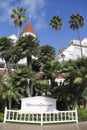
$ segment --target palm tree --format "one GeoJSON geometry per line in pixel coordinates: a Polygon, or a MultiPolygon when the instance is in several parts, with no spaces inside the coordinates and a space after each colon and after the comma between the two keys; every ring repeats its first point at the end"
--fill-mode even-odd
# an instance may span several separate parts
{"type": "Polygon", "coordinates": [[[58,39],[60,46],[60,52],[62,48],[62,45],[60,41],[59,30],[61,30],[63,22],[62,24],[62,22],[61,18],[58,16],[54,16],[50,21],[50,25],[53,27],[51,28],[57,30],[58,35],[58,39]]]}
{"type": "Polygon", "coordinates": [[[16,87],[12,85],[12,77],[11,77],[7,75],[0,74],[0,102],[3,110],[5,106],[6,108],[8,104],[8,108],[11,109],[12,99],[14,99],[12,98],[17,99],[18,96],[20,98],[19,88],[16,88],[16,87]]]}
{"type": "Polygon", "coordinates": [[[12,101],[13,99],[17,101],[18,99],[23,97],[23,95],[19,92],[23,91],[23,88],[19,87],[16,87],[13,83],[13,78],[9,76],[8,77],[8,84],[6,87],[3,83],[2,99],[3,99],[8,102],[5,104],[7,105],[8,103],[8,108],[11,109],[12,105],[12,101]]]}
{"type": "Polygon", "coordinates": [[[43,68],[43,73],[42,73],[44,78],[50,80],[51,82],[51,86],[53,87],[55,83],[55,79],[58,75],[61,68],[61,64],[59,62],[51,61],[50,62],[48,61],[43,68]]]}
{"type": "Polygon", "coordinates": [[[49,91],[49,85],[47,80],[45,79],[36,79],[34,82],[34,87],[35,95],[43,95],[43,94],[47,96],[47,92],[49,91]]]}
{"type": "Polygon", "coordinates": [[[14,67],[15,68],[19,67],[18,66],[18,61],[20,61],[21,57],[22,59],[21,52],[17,46],[13,46],[12,50],[12,54],[10,60],[14,67]],[[17,52],[17,50],[18,50],[18,51],[17,52]]]}
{"type": "Polygon", "coordinates": [[[14,25],[17,26],[18,26],[18,37],[19,35],[19,31],[22,26],[23,21],[24,22],[27,22],[27,19],[25,15],[26,11],[26,9],[21,8],[23,7],[18,7],[17,9],[13,9],[12,12],[14,13],[11,14],[11,18],[14,19],[14,25]]]}
{"type": "Polygon", "coordinates": [[[14,76],[14,84],[16,87],[20,87],[23,88],[25,93],[27,97],[31,97],[33,93],[32,82],[34,78],[35,73],[28,67],[26,66],[22,66],[18,67],[15,71],[14,76]]]}
{"type": "Polygon", "coordinates": [[[37,37],[33,37],[32,35],[27,35],[24,37],[20,37],[18,40],[17,47],[19,47],[19,51],[21,52],[22,58],[27,58],[27,66],[31,67],[32,63],[32,56],[38,57],[37,56],[37,55],[39,52],[39,46],[37,37]]]}
{"type": "Polygon", "coordinates": [[[84,20],[83,16],[82,16],[79,14],[73,14],[70,16],[69,25],[70,23],[70,28],[77,31],[79,40],[80,42],[81,52],[81,56],[83,56],[82,47],[80,36],[79,28],[82,27],[80,28],[84,27],[84,20]]]}
{"type": "Polygon", "coordinates": [[[65,82],[67,90],[68,88],[68,94],[69,92],[72,97],[72,100],[71,100],[74,107],[79,97],[81,97],[83,93],[87,87],[87,66],[86,68],[87,64],[87,58],[85,57],[80,57],[82,58],[78,58],[77,60],[71,60],[67,62],[66,63],[64,67],[63,66],[64,70],[63,71],[66,75],[66,80],[65,82]]]}
{"type": "Polygon", "coordinates": [[[5,60],[7,69],[8,69],[9,75],[11,73],[10,68],[10,61],[11,63],[10,59],[11,61],[12,51],[12,40],[8,38],[4,37],[3,36],[0,40],[0,57],[5,60]]]}
{"type": "Polygon", "coordinates": [[[55,50],[52,46],[48,45],[44,45],[40,47],[40,51],[38,59],[38,61],[40,64],[41,68],[43,68],[46,63],[54,60],[55,58],[55,50]]]}

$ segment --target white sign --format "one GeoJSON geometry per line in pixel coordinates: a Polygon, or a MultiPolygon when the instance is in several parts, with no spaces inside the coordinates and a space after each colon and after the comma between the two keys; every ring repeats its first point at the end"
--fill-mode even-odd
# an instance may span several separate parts
{"type": "Polygon", "coordinates": [[[35,96],[37,97],[30,97],[21,99],[22,103],[21,101],[21,111],[28,112],[39,112],[42,113],[40,112],[52,111],[56,110],[56,99],[39,96],[35,96]]]}

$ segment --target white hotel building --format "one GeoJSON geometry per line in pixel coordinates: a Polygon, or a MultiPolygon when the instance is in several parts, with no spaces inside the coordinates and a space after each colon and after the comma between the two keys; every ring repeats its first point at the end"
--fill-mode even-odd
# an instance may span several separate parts
{"type": "MultiPolygon", "coordinates": [[[[81,57],[81,52],[80,41],[78,40],[72,40],[69,42],[69,46],[66,48],[60,53],[58,55],[56,58],[56,60],[60,61],[61,63],[63,60],[68,61],[70,59],[78,59],[76,58],[81,57]]],[[[82,49],[83,56],[87,56],[87,38],[85,38],[81,41],[82,49]]]]}

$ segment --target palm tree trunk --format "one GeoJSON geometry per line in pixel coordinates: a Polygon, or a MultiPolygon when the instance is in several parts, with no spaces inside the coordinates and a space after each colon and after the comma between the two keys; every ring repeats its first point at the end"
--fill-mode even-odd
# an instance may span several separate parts
{"type": "Polygon", "coordinates": [[[81,58],[83,56],[82,47],[80,36],[79,30],[77,28],[78,37],[80,42],[81,54],[81,58]]]}
{"type": "Polygon", "coordinates": [[[9,109],[11,109],[11,105],[12,99],[10,95],[8,98],[8,105],[9,109]]]}
{"type": "Polygon", "coordinates": [[[62,50],[62,44],[60,40],[60,37],[58,29],[57,31],[58,39],[60,51],[62,50]]]}
{"type": "Polygon", "coordinates": [[[18,36],[19,38],[20,31],[20,27],[18,27],[18,36]]]}
{"type": "Polygon", "coordinates": [[[8,71],[8,75],[11,75],[12,74],[10,66],[10,63],[8,62],[6,62],[6,66],[8,71]]]}
{"type": "Polygon", "coordinates": [[[32,62],[31,57],[27,57],[27,66],[31,68],[29,69],[32,69],[32,65],[31,67],[32,62]]]}
{"type": "Polygon", "coordinates": [[[31,96],[30,88],[29,83],[26,87],[26,93],[28,97],[32,97],[31,96]]]}
{"type": "Polygon", "coordinates": [[[7,99],[4,99],[5,104],[4,102],[4,108],[7,107],[7,99]]]}

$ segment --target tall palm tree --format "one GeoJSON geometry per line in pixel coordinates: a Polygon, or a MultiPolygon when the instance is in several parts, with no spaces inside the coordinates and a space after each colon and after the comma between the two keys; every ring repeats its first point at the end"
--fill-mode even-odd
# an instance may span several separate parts
{"type": "Polygon", "coordinates": [[[62,49],[62,45],[60,40],[59,31],[60,29],[61,31],[62,26],[63,22],[62,24],[62,20],[59,16],[55,16],[51,18],[53,19],[50,20],[50,25],[53,27],[51,28],[57,30],[58,35],[58,39],[60,47],[60,51],[62,49]]]}
{"type": "Polygon", "coordinates": [[[17,9],[13,9],[12,12],[14,13],[11,14],[11,18],[14,19],[14,25],[17,26],[18,26],[18,37],[19,35],[19,31],[22,26],[23,21],[24,22],[27,22],[27,19],[25,15],[26,11],[26,9],[21,8],[23,7],[18,7],[17,9]]]}
{"type": "Polygon", "coordinates": [[[84,20],[83,16],[82,16],[79,14],[73,14],[70,16],[69,25],[70,23],[70,28],[77,31],[79,40],[80,42],[81,52],[81,56],[83,56],[82,47],[80,35],[79,28],[85,27],[84,26],[84,20]]]}

